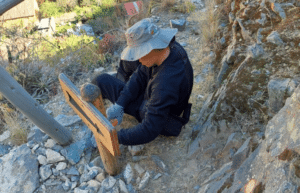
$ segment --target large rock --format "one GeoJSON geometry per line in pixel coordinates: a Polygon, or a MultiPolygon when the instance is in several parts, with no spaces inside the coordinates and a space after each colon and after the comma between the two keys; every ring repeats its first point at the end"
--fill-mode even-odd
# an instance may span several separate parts
{"type": "Polygon", "coordinates": [[[11,150],[9,154],[4,155],[0,160],[0,192],[7,193],[28,192],[32,192],[39,187],[39,181],[38,162],[36,156],[31,154],[30,150],[25,143],[15,149],[11,150]]]}
{"type": "Polygon", "coordinates": [[[269,104],[269,109],[271,114],[275,114],[283,107],[285,98],[291,96],[295,89],[298,84],[299,84],[298,81],[290,79],[291,78],[281,79],[277,78],[279,79],[274,79],[270,80],[268,84],[269,104]]]}

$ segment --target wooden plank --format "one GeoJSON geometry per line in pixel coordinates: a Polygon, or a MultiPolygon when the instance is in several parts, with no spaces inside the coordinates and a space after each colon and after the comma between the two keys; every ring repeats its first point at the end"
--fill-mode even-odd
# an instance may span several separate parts
{"type": "Polygon", "coordinates": [[[65,128],[61,125],[41,107],[27,92],[15,79],[10,76],[2,66],[0,66],[0,91],[7,100],[9,101],[25,115],[29,119],[38,127],[42,130],[61,145],[67,145],[72,142],[71,132],[65,128]]]}
{"type": "Polygon", "coordinates": [[[104,117],[101,113],[92,103],[82,100],[79,91],[73,83],[62,73],[59,76],[59,80],[61,84],[65,97],[68,103],[72,108],[82,119],[92,131],[96,139],[99,139],[101,142],[113,156],[120,155],[118,144],[117,145],[112,142],[116,139],[114,135],[115,129],[105,116],[104,117]]]}

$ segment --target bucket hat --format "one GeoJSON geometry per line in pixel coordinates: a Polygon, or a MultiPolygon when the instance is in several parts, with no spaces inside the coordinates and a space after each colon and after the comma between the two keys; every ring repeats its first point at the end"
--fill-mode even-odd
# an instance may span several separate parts
{"type": "Polygon", "coordinates": [[[129,61],[135,61],[141,58],[149,53],[154,49],[163,49],[167,47],[172,39],[179,30],[175,28],[166,28],[162,29],[155,25],[152,18],[146,18],[138,22],[128,29],[125,34],[127,42],[127,47],[122,51],[121,55],[121,59],[129,61]]]}

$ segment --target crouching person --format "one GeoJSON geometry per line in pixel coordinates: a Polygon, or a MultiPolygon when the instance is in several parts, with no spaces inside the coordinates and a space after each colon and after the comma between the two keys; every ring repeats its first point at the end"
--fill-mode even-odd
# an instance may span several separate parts
{"type": "Polygon", "coordinates": [[[117,132],[119,143],[125,145],[138,145],[150,142],[156,138],[159,134],[167,136],[178,136],[183,126],[189,121],[191,106],[188,102],[190,97],[193,85],[193,70],[186,52],[182,46],[174,39],[178,29],[161,29],[154,24],[149,17],[138,22],[126,31],[127,47],[122,51],[120,65],[118,71],[117,78],[107,74],[100,75],[94,78],[91,83],[100,88],[103,99],[108,99],[114,104],[106,110],[108,120],[117,119],[119,124],[121,124],[124,113],[134,116],[139,122],[139,124],[129,129],[122,129],[117,132]]]}

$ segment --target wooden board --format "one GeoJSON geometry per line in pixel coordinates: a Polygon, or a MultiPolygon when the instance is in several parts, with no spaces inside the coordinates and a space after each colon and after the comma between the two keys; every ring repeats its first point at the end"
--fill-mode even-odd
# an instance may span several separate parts
{"type": "Polygon", "coordinates": [[[84,101],[80,96],[80,92],[72,82],[62,73],[59,76],[59,80],[65,97],[68,103],[72,108],[80,117],[86,125],[90,128],[94,135],[96,140],[100,140],[101,142],[106,148],[113,156],[119,156],[120,154],[119,145],[117,137],[117,134],[116,130],[105,116],[101,114],[101,113],[92,103],[84,101]]]}

